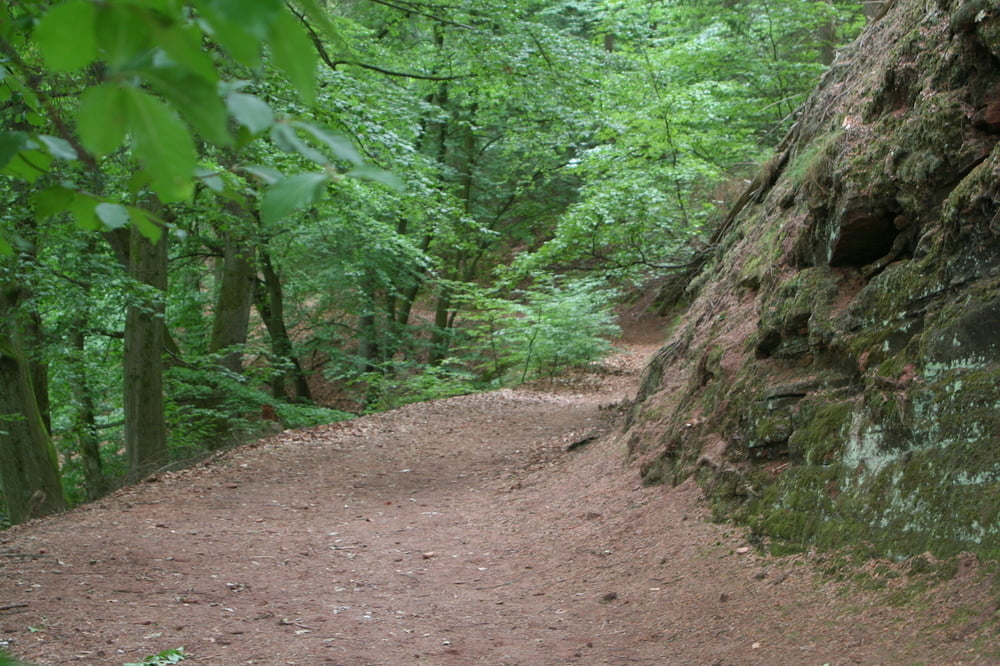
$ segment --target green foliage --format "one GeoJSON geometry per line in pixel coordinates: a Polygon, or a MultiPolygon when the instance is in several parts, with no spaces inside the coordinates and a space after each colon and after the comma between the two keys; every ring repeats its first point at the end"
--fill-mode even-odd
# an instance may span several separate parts
{"type": "Polygon", "coordinates": [[[322,173],[302,173],[281,179],[264,194],[261,207],[262,221],[266,224],[272,224],[279,221],[299,209],[310,206],[318,201],[323,192],[328,181],[327,175],[322,173]]]}
{"type": "Polygon", "coordinates": [[[287,403],[281,403],[276,406],[277,415],[284,428],[291,429],[303,428],[349,420],[355,418],[355,414],[320,406],[303,404],[287,403]]]}
{"type": "Polygon", "coordinates": [[[467,350],[481,359],[481,371],[484,377],[493,380],[522,382],[539,377],[550,377],[567,368],[586,364],[599,359],[611,350],[610,338],[619,332],[612,309],[617,293],[593,280],[555,282],[527,290],[518,301],[475,294],[471,298],[475,310],[468,317],[478,325],[472,329],[467,350]]]}
{"type": "Polygon", "coordinates": [[[231,353],[244,351],[236,348],[228,348],[219,352],[202,354],[188,359],[184,365],[169,368],[165,373],[165,391],[167,395],[166,418],[172,457],[176,460],[182,460],[207,448],[216,448],[240,441],[255,431],[256,422],[246,419],[247,412],[259,414],[264,405],[271,403],[272,398],[262,391],[252,372],[238,374],[222,367],[222,360],[231,353]]]}
{"type": "Polygon", "coordinates": [[[862,22],[861,5],[842,1],[833,3],[786,0],[764,3],[710,1],[694,3],[646,3],[627,0],[593,9],[599,20],[594,36],[604,35],[614,50],[596,102],[603,122],[591,146],[581,146],[572,164],[582,183],[579,200],[570,207],[538,254],[518,258],[522,274],[544,269],[587,271],[603,270],[621,277],[641,278],[686,264],[699,248],[698,239],[711,224],[718,205],[728,203],[717,194],[719,183],[748,175],[792,122],[793,113],[824,70],[823,53],[857,33],[862,22]]]}
{"type": "Polygon", "coordinates": [[[178,648],[166,649],[156,654],[148,656],[140,662],[127,663],[122,666],[168,666],[172,664],[176,664],[186,660],[188,656],[185,652],[183,647],[178,648]]]}
{"type": "Polygon", "coordinates": [[[24,662],[18,661],[11,657],[4,651],[0,649],[0,666],[30,666],[24,662]]]}
{"type": "MultiPolygon", "coordinates": [[[[148,187],[164,203],[191,202],[197,185],[198,140],[224,149],[243,144],[272,126],[277,130],[289,125],[276,123],[270,105],[258,97],[238,91],[239,79],[226,80],[235,68],[225,63],[227,55],[251,71],[272,63],[308,106],[315,100],[317,52],[296,12],[313,17],[313,36],[338,40],[335,30],[316,0],[299,0],[288,4],[267,0],[231,4],[202,0],[193,3],[197,21],[188,7],[173,3],[151,7],[146,3],[126,0],[110,3],[72,0],[45,8],[39,6],[4,8],[0,32],[6,62],[0,69],[0,97],[17,101],[34,125],[51,128],[52,135],[33,129],[0,132],[0,172],[32,184],[45,175],[61,176],[65,162],[77,162],[93,176],[108,174],[107,158],[125,147],[135,166],[126,194],[108,198],[74,185],[69,187],[87,197],[53,197],[53,191],[40,194],[37,201],[51,214],[70,209],[90,229],[92,215],[73,208],[70,203],[116,204],[148,187]],[[227,126],[230,116],[244,131],[235,136],[227,126]],[[47,70],[43,78],[31,74],[41,63],[47,70]],[[203,41],[225,49],[206,52],[203,41]],[[266,58],[262,49],[264,42],[272,45],[266,58]],[[79,103],[55,101],[53,95],[79,103]]],[[[302,119],[296,127],[337,145],[342,157],[350,143],[302,119]]],[[[357,160],[351,175],[395,183],[392,177],[357,160]]],[[[305,195],[286,201],[286,207],[302,208],[315,202],[318,183],[305,195]]],[[[142,224],[143,232],[154,238],[167,223],[158,219],[155,224],[142,224]]],[[[302,143],[281,146],[311,159],[316,155],[302,143]]]]}
{"type": "Polygon", "coordinates": [[[355,381],[364,386],[368,401],[365,411],[376,412],[394,409],[411,403],[442,399],[476,392],[485,386],[473,372],[467,369],[456,359],[447,359],[442,363],[435,365],[415,362],[391,363],[376,371],[363,374],[355,381]]]}

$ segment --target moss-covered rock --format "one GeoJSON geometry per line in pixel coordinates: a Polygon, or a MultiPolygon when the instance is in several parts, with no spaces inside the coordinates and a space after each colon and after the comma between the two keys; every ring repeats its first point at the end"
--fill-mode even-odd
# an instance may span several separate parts
{"type": "Polygon", "coordinates": [[[717,516],[744,521],[782,550],[865,542],[877,553],[906,556],[927,552],[947,556],[964,550],[1000,558],[1000,67],[1000,11],[977,0],[900,0],[837,61],[806,105],[789,144],[758,181],[773,184],[740,211],[699,273],[683,289],[685,314],[647,376],[628,427],[629,449],[648,483],[677,483],[693,474],[705,486],[717,516]]]}

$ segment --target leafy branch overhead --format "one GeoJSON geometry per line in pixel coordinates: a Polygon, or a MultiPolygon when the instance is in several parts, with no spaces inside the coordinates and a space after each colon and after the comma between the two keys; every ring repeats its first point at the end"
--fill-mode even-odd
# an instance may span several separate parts
{"type": "MultiPolygon", "coordinates": [[[[309,180],[323,186],[340,176],[335,163],[348,164],[345,174],[401,187],[398,179],[364,162],[347,139],[309,121],[280,118],[267,101],[250,91],[263,73],[274,67],[300,96],[303,111],[315,102],[317,53],[310,33],[338,46],[343,44],[326,11],[314,0],[297,0],[287,6],[280,0],[249,0],[237,3],[220,0],[201,0],[186,6],[169,2],[154,2],[69,0],[43,11],[37,6],[4,12],[0,43],[5,58],[0,68],[0,97],[24,106],[25,116],[48,120],[56,133],[35,132],[31,126],[0,132],[0,172],[31,185],[72,168],[68,163],[80,163],[93,178],[100,174],[108,161],[126,153],[136,167],[127,192],[113,198],[64,183],[61,189],[39,191],[35,199],[40,214],[51,215],[68,209],[89,229],[94,219],[107,224],[108,216],[97,211],[103,204],[118,206],[109,229],[123,221],[122,212],[153,238],[165,224],[124,204],[141,201],[141,192],[150,190],[163,203],[191,203],[199,183],[198,166],[209,150],[238,150],[268,132],[281,149],[296,153],[325,168],[309,180]],[[298,136],[299,132],[329,151],[329,158],[298,136]],[[77,193],[67,197],[66,188],[77,193]]],[[[274,183],[262,200],[269,217],[279,210],[283,215],[316,202],[320,187],[304,190],[293,186],[300,178],[288,184],[274,183]]],[[[230,198],[243,197],[243,193],[233,188],[219,193],[230,198]]]]}

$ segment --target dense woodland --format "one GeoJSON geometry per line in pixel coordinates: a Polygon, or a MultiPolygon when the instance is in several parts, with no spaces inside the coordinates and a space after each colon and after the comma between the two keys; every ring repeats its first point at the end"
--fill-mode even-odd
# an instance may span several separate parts
{"type": "Polygon", "coordinates": [[[595,359],[607,350],[620,300],[698,259],[725,207],[795,120],[797,109],[836,54],[878,9],[878,2],[801,0],[513,0],[507,3],[388,0],[70,0],[4,4],[0,18],[0,459],[4,512],[15,523],[99,496],[119,484],[251,436],[274,419],[286,427],[308,426],[415,401],[520,382],[595,359]]]}

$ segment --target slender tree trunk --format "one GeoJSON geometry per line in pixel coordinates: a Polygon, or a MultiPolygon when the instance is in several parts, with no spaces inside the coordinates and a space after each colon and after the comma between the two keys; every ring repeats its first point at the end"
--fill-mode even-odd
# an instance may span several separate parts
{"type": "Polygon", "coordinates": [[[358,324],[359,332],[357,355],[360,361],[362,372],[379,372],[379,356],[380,346],[377,339],[378,333],[376,315],[370,310],[360,315],[358,324]]]}
{"type": "Polygon", "coordinates": [[[382,366],[382,362],[388,359],[383,356],[383,334],[379,325],[378,306],[379,295],[378,282],[372,274],[366,272],[361,289],[362,306],[359,314],[358,327],[359,332],[357,354],[362,366],[362,372],[385,372],[386,368],[382,366]]]}
{"type": "Polygon", "coordinates": [[[134,480],[152,473],[167,463],[169,457],[166,440],[163,387],[164,315],[164,296],[167,286],[167,233],[162,234],[158,242],[154,243],[140,233],[135,227],[131,227],[129,254],[129,274],[137,282],[152,288],[155,293],[129,306],[126,316],[124,363],[125,438],[130,478],[134,480]]]}
{"type": "Polygon", "coordinates": [[[430,342],[430,355],[429,362],[433,365],[439,364],[447,357],[450,339],[449,328],[449,315],[452,301],[450,291],[446,287],[436,300],[434,327],[430,342]]]}
{"type": "Polygon", "coordinates": [[[83,361],[85,350],[86,337],[84,332],[87,328],[88,323],[86,315],[82,315],[75,320],[70,336],[70,344],[76,353],[69,368],[75,405],[74,428],[78,444],[77,451],[81,460],[87,498],[92,501],[106,494],[109,489],[109,482],[104,472],[100,451],[100,441],[97,435],[96,411],[86,369],[83,361]]]}
{"type": "MultiPolygon", "coordinates": [[[[87,332],[90,327],[89,315],[92,287],[89,282],[83,282],[84,294],[80,304],[75,306],[76,312],[67,340],[73,352],[66,361],[66,369],[72,389],[74,401],[73,430],[77,440],[77,450],[82,466],[87,500],[94,500],[106,494],[110,488],[109,480],[105,474],[101,457],[95,405],[86,362],[86,350],[87,332]]],[[[97,236],[90,234],[86,241],[86,252],[91,255],[97,252],[97,236]]]]}
{"type": "MultiPolygon", "coordinates": [[[[462,136],[462,152],[460,156],[462,169],[459,185],[459,196],[463,203],[464,214],[472,217],[473,209],[473,187],[475,180],[477,142],[474,131],[474,121],[478,106],[474,104],[468,112],[469,122],[465,124],[464,132],[462,136]]],[[[455,314],[452,310],[453,300],[451,290],[445,287],[439,296],[436,304],[434,329],[431,341],[430,360],[431,364],[438,364],[447,357],[451,335],[450,329],[454,321],[455,314]]],[[[464,260],[463,250],[459,250],[452,260],[451,274],[454,278],[463,276],[462,267],[464,260]]]]}
{"type": "Polygon", "coordinates": [[[313,401],[306,375],[294,353],[292,341],[285,322],[284,294],[280,279],[274,267],[270,254],[262,248],[259,253],[261,272],[264,278],[263,289],[259,289],[257,293],[256,306],[270,337],[272,354],[279,362],[290,364],[292,368],[290,373],[276,373],[271,382],[274,397],[283,401],[288,399],[286,380],[290,374],[293,381],[293,396],[296,401],[313,401]]]}
{"type": "MultiPolygon", "coordinates": [[[[238,375],[243,373],[241,346],[247,341],[250,311],[254,303],[256,288],[256,277],[253,260],[253,245],[237,232],[230,230],[223,233],[223,252],[218,278],[219,283],[210,336],[207,346],[208,353],[224,352],[218,364],[228,372],[238,375]]],[[[240,414],[229,413],[225,404],[227,397],[221,388],[217,386],[197,401],[199,408],[207,414],[207,422],[202,424],[205,429],[204,444],[211,449],[222,447],[233,432],[234,421],[240,414]]],[[[233,204],[231,212],[235,215],[245,215],[245,210],[233,204]]]]}
{"type": "MultiPolygon", "coordinates": [[[[835,56],[836,34],[836,22],[832,19],[823,23],[820,27],[818,33],[818,37],[820,44],[820,62],[824,65],[828,66],[833,63],[835,56]]],[[[832,0],[814,0],[817,1],[832,5],[832,0]]]]}
{"type": "Polygon", "coordinates": [[[421,285],[419,281],[412,285],[403,291],[402,298],[398,300],[394,318],[396,323],[399,328],[405,328],[409,323],[414,303],[420,291],[421,285]]]}
{"type": "MultiPolygon", "coordinates": [[[[425,283],[426,267],[422,267],[410,276],[410,282],[407,286],[397,282],[397,289],[400,295],[393,299],[392,317],[398,337],[402,337],[403,332],[409,323],[413,306],[425,283]]],[[[421,240],[420,251],[426,254],[433,239],[433,234],[426,233],[421,240]]],[[[396,228],[401,235],[406,232],[406,225],[402,224],[396,228]]]]}
{"type": "Polygon", "coordinates": [[[63,510],[65,506],[57,455],[42,417],[33,383],[31,369],[20,341],[23,331],[18,331],[17,309],[21,295],[21,288],[13,284],[0,285],[0,480],[11,522],[18,523],[39,516],[63,510]]]}

